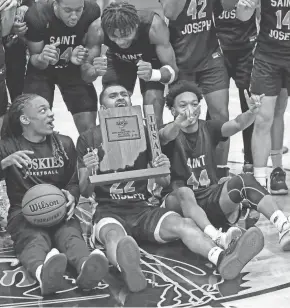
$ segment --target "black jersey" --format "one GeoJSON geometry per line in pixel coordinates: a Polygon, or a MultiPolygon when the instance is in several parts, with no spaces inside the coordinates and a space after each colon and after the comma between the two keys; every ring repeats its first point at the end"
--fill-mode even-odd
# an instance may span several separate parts
{"type": "Polygon", "coordinates": [[[271,63],[278,64],[288,66],[290,65],[290,0],[261,0],[261,14],[260,31],[258,37],[258,41],[256,50],[255,55],[256,57],[271,63]]]}
{"type": "Polygon", "coordinates": [[[163,147],[163,153],[169,158],[171,165],[171,176],[172,188],[179,186],[187,186],[194,190],[195,194],[203,194],[210,185],[217,184],[218,180],[216,172],[217,170],[217,164],[215,158],[215,149],[219,142],[227,140],[226,138],[222,137],[221,128],[224,122],[213,120],[207,121],[199,120],[199,127],[197,132],[188,134],[180,131],[176,139],[170,142],[163,147]]]}
{"type": "Polygon", "coordinates": [[[100,17],[100,10],[95,0],[85,0],[83,12],[76,26],[72,27],[67,26],[55,15],[53,7],[53,0],[41,0],[30,7],[27,12],[24,20],[27,24],[28,30],[25,37],[30,41],[35,42],[44,42],[44,44],[51,44],[59,41],[60,45],[58,46],[59,60],[55,66],[49,65],[48,70],[59,69],[70,67],[76,67],[70,61],[73,49],[79,45],[83,45],[85,36],[91,23],[100,17]]]}
{"type": "Polygon", "coordinates": [[[14,165],[7,168],[1,172],[6,182],[7,188],[7,192],[10,204],[9,214],[14,216],[21,211],[21,204],[24,194],[32,187],[38,184],[45,183],[54,185],[61,189],[67,189],[78,201],[79,195],[79,191],[77,174],[76,169],[77,156],[75,147],[71,138],[63,135],[57,135],[64,148],[67,155],[66,158],[64,154],[56,155],[49,138],[42,142],[38,143],[31,142],[27,140],[22,136],[17,138],[2,140],[0,142],[0,161],[19,150],[29,150],[35,153],[28,156],[31,158],[31,164],[21,169],[14,165]]]}
{"type": "MultiPolygon", "coordinates": [[[[148,190],[148,180],[139,180],[137,181],[130,181],[123,183],[116,183],[100,186],[96,186],[94,190],[97,201],[99,205],[109,205],[107,204],[118,206],[135,206],[139,204],[144,205],[144,201],[148,201],[151,196],[148,190]]],[[[88,150],[98,149],[98,154],[100,161],[101,161],[104,154],[101,147],[102,141],[101,131],[99,126],[97,126],[80,135],[77,142],[78,163],[81,168],[85,167],[83,160],[84,155],[88,154],[88,150]]],[[[146,169],[150,160],[150,155],[149,151],[145,151],[138,156],[133,167],[128,167],[123,171],[146,169]]]]}
{"type": "Polygon", "coordinates": [[[106,33],[104,39],[104,44],[109,47],[107,52],[109,56],[113,56],[113,58],[119,60],[135,64],[137,64],[139,60],[150,62],[158,59],[156,52],[156,46],[150,43],[149,34],[153,19],[156,13],[152,11],[139,10],[138,14],[140,22],[135,38],[132,43],[129,47],[125,49],[121,48],[114,42],[110,40],[106,33]]]}
{"type": "Polygon", "coordinates": [[[172,45],[175,52],[177,65],[180,70],[190,72],[203,70],[208,61],[216,56],[219,46],[213,19],[214,5],[216,0],[187,0],[185,6],[175,21],[169,21],[170,39],[172,45]]]}
{"type": "MultiPolygon", "coordinates": [[[[236,50],[252,48],[254,43],[256,39],[257,33],[256,19],[255,14],[247,21],[243,22],[236,18],[236,9],[229,11],[220,10],[219,8],[215,7],[215,22],[217,33],[221,46],[223,50],[236,50]]],[[[216,0],[216,6],[221,6],[220,2],[216,0]]]]}

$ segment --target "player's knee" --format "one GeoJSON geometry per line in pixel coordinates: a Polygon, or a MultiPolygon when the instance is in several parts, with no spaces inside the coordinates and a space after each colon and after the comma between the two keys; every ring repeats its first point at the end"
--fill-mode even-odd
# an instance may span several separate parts
{"type": "Polygon", "coordinates": [[[180,219],[176,220],[175,225],[173,225],[173,226],[175,230],[176,234],[178,234],[181,239],[184,235],[185,235],[190,232],[192,234],[193,231],[199,232],[199,228],[198,227],[192,219],[188,218],[184,218],[180,217],[180,219]]]}
{"type": "Polygon", "coordinates": [[[255,130],[257,130],[270,131],[272,124],[274,116],[274,114],[268,113],[259,113],[256,117],[254,124],[255,126],[255,130]]]}
{"type": "Polygon", "coordinates": [[[143,102],[144,105],[159,105],[163,106],[165,102],[164,98],[163,93],[161,90],[153,89],[149,90],[146,90],[143,94],[144,99],[143,102]]]}
{"type": "Polygon", "coordinates": [[[177,189],[176,188],[175,194],[176,192],[176,197],[177,197],[179,201],[194,200],[196,201],[195,198],[193,191],[188,187],[181,187],[177,189]]]}
{"type": "Polygon", "coordinates": [[[124,228],[120,222],[113,218],[102,218],[98,223],[94,225],[93,232],[93,234],[98,240],[99,241],[104,244],[107,244],[111,242],[117,242],[122,238],[127,235],[127,234],[124,228]]]}

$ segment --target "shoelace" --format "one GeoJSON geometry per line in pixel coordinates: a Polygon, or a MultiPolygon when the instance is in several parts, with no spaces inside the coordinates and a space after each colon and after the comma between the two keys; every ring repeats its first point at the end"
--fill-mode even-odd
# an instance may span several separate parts
{"type": "Polygon", "coordinates": [[[236,247],[237,241],[236,239],[231,239],[233,240],[229,243],[228,247],[224,252],[225,256],[226,256],[232,253],[235,247],[236,247]]]}
{"type": "Polygon", "coordinates": [[[277,182],[285,182],[286,173],[284,172],[278,171],[274,173],[273,176],[277,182]]]}

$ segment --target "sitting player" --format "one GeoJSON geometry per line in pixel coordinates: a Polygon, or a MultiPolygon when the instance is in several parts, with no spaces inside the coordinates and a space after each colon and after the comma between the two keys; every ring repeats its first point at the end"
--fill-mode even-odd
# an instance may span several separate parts
{"type": "MultiPolygon", "coordinates": [[[[246,233],[237,239],[238,234],[233,230],[229,231],[228,237],[233,237],[227,241],[232,243],[226,249],[218,247],[216,243],[198,229],[195,223],[190,219],[181,217],[178,213],[159,207],[155,207],[148,202],[150,196],[147,188],[148,180],[129,181],[128,183],[116,183],[108,185],[98,186],[90,183],[89,176],[93,173],[102,174],[98,167],[103,155],[101,147],[102,141],[100,127],[98,126],[79,136],[77,144],[79,176],[81,194],[87,197],[94,195],[98,205],[94,214],[93,223],[93,242],[96,238],[105,245],[109,261],[121,271],[131,292],[136,292],[146,288],[146,280],[140,268],[140,255],[138,246],[134,239],[162,243],[179,239],[193,252],[200,254],[216,265],[223,279],[232,279],[236,277],[247,263],[263,249],[263,237],[261,232],[258,228],[254,227],[246,231],[246,233]]],[[[103,108],[119,108],[131,106],[130,95],[124,87],[117,85],[112,85],[105,88],[100,96],[100,103],[103,108]]],[[[150,155],[147,151],[140,154],[135,162],[134,166],[126,170],[133,170],[146,169],[150,163],[150,155]]],[[[152,167],[169,166],[168,158],[162,154],[152,162],[152,167]]],[[[169,184],[169,176],[155,179],[159,185],[164,186],[169,184]]]]}
{"type": "Polygon", "coordinates": [[[175,55],[169,40],[169,31],[163,19],[156,13],[152,11],[137,11],[134,5],[124,2],[112,3],[104,9],[102,16],[101,29],[92,33],[92,38],[87,64],[82,66],[83,78],[88,82],[92,82],[99,76],[104,75],[102,81],[104,86],[114,83],[122,85],[131,93],[133,93],[137,76],[140,80],[140,86],[143,99],[144,105],[153,105],[157,120],[158,127],[162,124],[162,120],[164,105],[164,84],[170,84],[177,78],[177,67],[175,61],[175,55]],[[101,47],[103,43],[108,47],[107,58],[101,57],[101,47]]]}
{"type": "Polygon", "coordinates": [[[79,197],[79,191],[76,167],[77,156],[73,142],[69,137],[53,133],[53,127],[54,116],[47,101],[43,98],[34,94],[23,94],[13,102],[8,113],[8,127],[11,137],[0,141],[1,176],[5,178],[7,185],[7,192],[11,205],[9,210],[7,230],[11,235],[17,257],[21,263],[32,277],[39,281],[42,295],[53,293],[61,289],[67,261],[75,268],[78,274],[76,284],[83,289],[93,289],[108,271],[108,261],[99,250],[90,252],[83,238],[80,223],[74,213],[74,209],[79,197]],[[21,205],[22,199],[28,189],[39,183],[46,183],[54,185],[63,190],[67,200],[67,219],[55,226],[48,228],[35,227],[28,222],[23,215],[21,205]]]}
{"type": "Polygon", "coordinates": [[[79,133],[85,131],[96,124],[97,111],[97,95],[94,87],[92,83],[88,83],[83,81],[80,67],[87,55],[87,51],[84,47],[88,45],[92,34],[96,29],[97,20],[100,16],[100,10],[95,0],[50,0],[46,1],[40,1],[32,5],[28,10],[25,16],[25,20],[27,28],[26,37],[29,51],[31,55],[28,65],[27,70],[24,88],[24,93],[35,93],[47,99],[52,107],[54,95],[55,85],[59,87],[65,103],[68,109],[71,113],[77,129],[79,133]]]}
{"type": "Polygon", "coordinates": [[[171,187],[172,191],[165,199],[165,206],[171,210],[182,211],[184,216],[190,218],[197,224],[199,228],[212,238],[216,238],[216,231],[209,227],[207,219],[217,228],[236,222],[239,217],[239,205],[243,199],[247,199],[251,206],[270,220],[279,231],[279,242],[283,250],[290,250],[290,221],[279,208],[273,197],[269,195],[268,191],[257,182],[252,174],[241,174],[233,177],[225,183],[217,184],[215,152],[215,148],[220,141],[226,140],[231,136],[243,130],[253,123],[260,106],[261,96],[252,95],[250,99],[245,91],[249,107],[248,111],[239,115],[233,120],[224,123],[216,120],[205,121],[199,120],[201,93],[197,86],[187,81],[180,81],[171,88],[167,98],[167,105],[176,119],[160,130],[160,141],[163,146],[163,150],[170,160],[171,164],[171,187]],[[202,212],[200,208],[204,210],[207,217],[202,212]]]}

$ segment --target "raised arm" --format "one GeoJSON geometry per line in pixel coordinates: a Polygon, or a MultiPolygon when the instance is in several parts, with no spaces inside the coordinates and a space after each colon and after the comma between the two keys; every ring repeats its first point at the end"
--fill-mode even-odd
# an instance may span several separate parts
{"type": "Polygon", "coordinates": [[[88,55],[87,59],[84,64],[81,65],[81,74],[84,81],[89,83],[94,81],[97,77],[105,74],[107,66],[106,59],[101,57],[101,52],[102,46],[104,39],[104,35],[101,26],[100,18],[92,23],[89,28],[87,34],[86,39],[85,46],[88,51],[88,55]]]}
{"type": "Polygon", "coordinates": [[[160,16],[156,14],[154,18],[150,29],[149,36],[151,44],[156,45],[156,51],[158,58],[161,63],[162,67],[160,69],[161,77],[160,75],[160,80],[155,80],[166,84],[171,83],[177,79],[178,69],[176,63],[175,54],[169,39],[169,30],[164,20],[160,16]]]}

